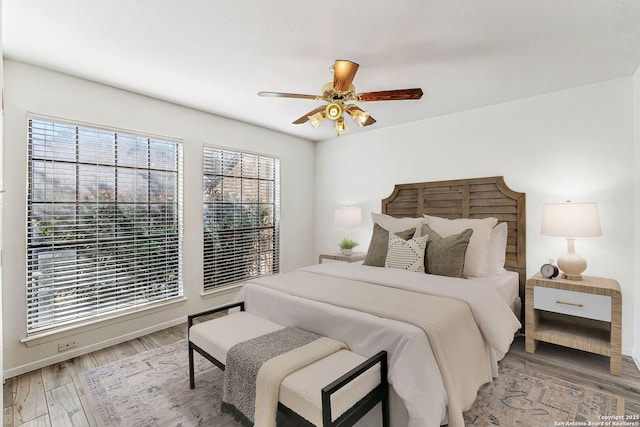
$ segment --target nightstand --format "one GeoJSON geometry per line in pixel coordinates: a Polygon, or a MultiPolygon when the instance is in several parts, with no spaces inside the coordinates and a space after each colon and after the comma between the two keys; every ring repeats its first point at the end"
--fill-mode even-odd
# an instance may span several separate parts
{"type": "Polygon", "coordinates": [[[538,273],[526,281],[525,308],[525,332],[526,336],[525,345],[526,351],[532,353],[536,351],[538,340],[610,357],[610,373],[617,375],[621,375],[621,309],[622,305],[620,286],[616,280],[589,276],[584,276],[582,281],[565,280],[561,278],[547,279],[538,273]]]}
{"type": "Polygon", "coordinates": [[[351,262],[361,261],[365,259],[366,253],[364,252],[354,252],[350,255],[345,255],[339,252],[340,253],[321,253],[319,256],[319,263],[321,264],[323,261],[323,259],[336,261],[351,262]]]}

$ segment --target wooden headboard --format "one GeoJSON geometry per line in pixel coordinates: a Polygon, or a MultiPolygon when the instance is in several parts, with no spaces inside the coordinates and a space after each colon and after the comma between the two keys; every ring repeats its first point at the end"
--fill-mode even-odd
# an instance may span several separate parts
{"type": "Polygon", "coordinates": [[[424,214],[452,219],[461,218],[476,218],[493,217],[508,224],[508,236],[505,268],[519,273],[520,295],[524,308],[524,293],[526,278],[526,217],[525,194],[513,191],[505,183],[503,177],[478,178],[396,185],[392,194],[382,201],[381,212],[396,217],[419,217],[424,214]]]}

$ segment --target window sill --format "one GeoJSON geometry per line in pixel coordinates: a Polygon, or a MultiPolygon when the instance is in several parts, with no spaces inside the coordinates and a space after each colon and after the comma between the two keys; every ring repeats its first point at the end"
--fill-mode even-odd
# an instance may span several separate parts
{"type": "Polygon", "coordinates": [[[244,283],[238,283],[219,287],[211,290],[205,291],[200,293],[201,297],[205,299],[219,297],[228,294],[237,292],[244,284],[244,283]]]}
{"type": "Polygon", "coordinates": [[[187,301],[187,297],[181,296],[169,301],[165,301],[146,306],[142,308],[133,308],[110,314],[73,324],[34,334],[20,340],[23,343],[28,347],[33,347],[82,333],[120,323],[161,311],[174,306],[182,305],[187,301]]]}

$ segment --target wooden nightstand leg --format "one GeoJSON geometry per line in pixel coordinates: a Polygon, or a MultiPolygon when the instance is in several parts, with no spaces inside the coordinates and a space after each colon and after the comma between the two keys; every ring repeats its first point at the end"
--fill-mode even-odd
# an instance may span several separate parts
{"type": "Polygon", "coordinates": [[[612,295],[612,315],[611,322],[610,345],[610,372],[614,375],[621,375],[621,367],[622,363],[621,356],[621,350],[622,332],[621,328],[622,324],[622,306],[621,293],[617,292],[612,295]]]}
{"type": "Polygon", "coordinates": [[[531,353],[535,353],[539,341],[534,339],[527,337],[525,339],[525,348],[526,352],[531,353]]]}
{"type": "Polygon", "coordinates": [[[621,354],[619,353],[616,355],[612,354],[610,357],[610,373],[613,375],[621,375],[621,370],[622,370],[621,366],[622,362],[621,359],[621,354]]]}

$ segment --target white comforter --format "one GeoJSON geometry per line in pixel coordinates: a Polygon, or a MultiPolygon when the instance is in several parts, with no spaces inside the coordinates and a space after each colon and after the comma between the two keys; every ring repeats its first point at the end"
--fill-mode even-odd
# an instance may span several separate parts
{"type": "MultiPolygon", "coordinates": [[[[246,301],[247,310],[284,325],[300,327],[345,342],[353,351],[365,355],[371,355],[382,349],[388,350],[389,358],[389,377],[390,383],[406,408],[409,427],[437,426],[446,422],[447,397],[439,370],[427,338],[422,330],[412,325],[289,295],[255,284],[248,283],[242,289],[236,299],[246,301]]],[[[477,351],[488,351],[491,362],[487,369],[487,379],[497,375],[497,363],[506,353],[520,324],[507,303],[492,286],[483,281],[451,278],[410,272],[402,270],[363,266],[358,264],[332,263],[306,267],[301,270],[313,273],[330,275],[459,299],[466,302],[470,307],[486,342],[485,348],[477,351]]],[[[392,405],[392,422],[394,426],[406,419],[402,409],[392,405]]],[[[367,417],[360,425],[375,425],[380,416],[367,417]]]]}

